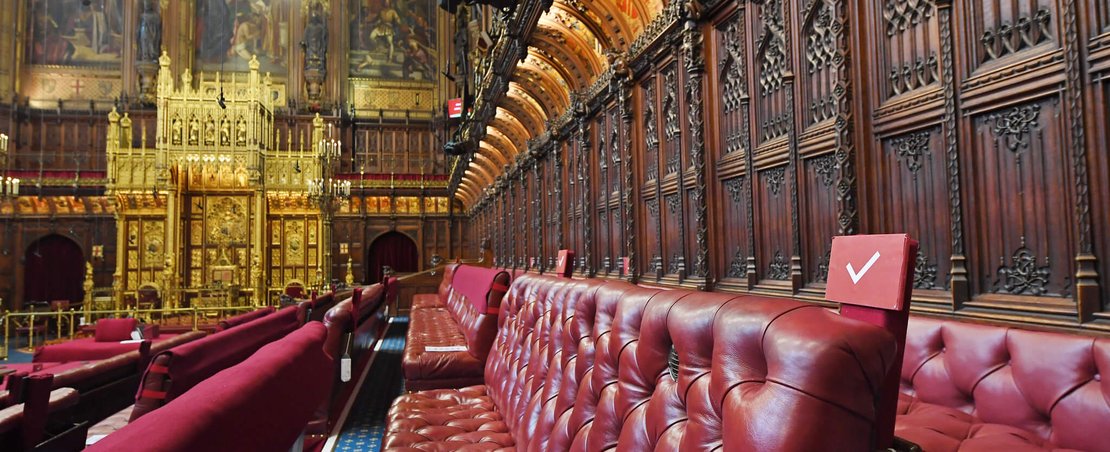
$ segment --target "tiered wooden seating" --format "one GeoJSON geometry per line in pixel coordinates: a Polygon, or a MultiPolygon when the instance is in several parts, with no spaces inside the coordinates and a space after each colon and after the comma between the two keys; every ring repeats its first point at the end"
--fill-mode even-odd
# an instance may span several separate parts
{"type": "Polygon", "coordinates": [[[162,407],[140,418],[97,442],[86,450],[95,451],[146,450],[166,452],[219,450],[250,451],[274,451],[289,450],[303,431],[314,410],[331,390],[330,380],[318,378],[328,373],[334,361],[322,350],[326,335],[325,327],[316,321],[310,323],[283,338],[260,348],[248,358],[200,382],[162,407]]]}
{"type": "Polygon", "coordinates": [[[514,281],[502,305],[501,324],[485,368],[486,384],[459,389],[414,392],[398,398],[389,412],[386,450],[453,450],[509,448],[520,450],[837,450],[872,450],[879,434],[877,408],[895,393],[883,394],[880,384],[894,365],[897,344],[892,334],[877,326],[846,318],[817,305],[766,297],[643,288],[621,282],[579,281],[525,274],[514,281]]]}
{"type": "Polygon", "coordinates": [[[448,285],[441,284],[437,297],[417,297],[410,313],[411,319],[402,360],[403,371],[407,388],[411,390],[458,387],[481,383],[483,379],[483,368],[497,329],[497,318],[501,301],[509,283],[509,274],[503,271],[465,265],[449,266],[443,278],[450,281],[448,285]]]}
{"type": "Polygon", "coordinates": [[[71,388],[52,389],[52,374],[22,377],[26,382],[20,386],[24,389],[19,403],[0,410],[0,445],[5,450],[31,450],[39,446],[41,450],[78,450],[84,445],[84,433],[87,428],[87,423],[75,424],[71,422],[72,418],[71,412],[79,400],[78,392],[71,388]]]}
{"type": "Polygon", "coordinates": [[[1062,450],[1110,451],[1110,340],[1069,334],[1030,331],[1008,327],[974,324],[915,316],[910,319],[905,356],[901,370],[901,388],[895,434],[922,447],[925,451],[988,450],[1062,450]]]}

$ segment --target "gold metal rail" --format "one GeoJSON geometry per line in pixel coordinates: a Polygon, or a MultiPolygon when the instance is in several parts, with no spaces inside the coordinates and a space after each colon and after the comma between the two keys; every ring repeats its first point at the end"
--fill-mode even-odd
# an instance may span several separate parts
{"type": "Polygon", "coordinates": [[[43,342],[74,339],[79,331],[79,326],[92,324],[96,320],[104,318],[121,318],[128,317],[142,319],[149,323],[161,325],[190,325],[193,331],[197,331],[202,317],[207,321],[216,321],[235,313],[259,309],[255,306],[226,306],[222,307],[202,307],[139,309],[80,311],[74,309],[43,312],[7,312],[0,315],[0,320],[3,324],[3,344],[0,348],[0,360],[6,360],[9,356],[12,333],[26,332],[29,336],[28,349],[34,351],[36,337],[41,330],[43,342]]]}

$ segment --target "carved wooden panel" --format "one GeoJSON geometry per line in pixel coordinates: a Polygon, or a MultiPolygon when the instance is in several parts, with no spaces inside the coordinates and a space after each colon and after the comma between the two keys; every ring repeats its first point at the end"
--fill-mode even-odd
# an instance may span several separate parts
{"type": "Polygon", "coordinates": [[[720,130],[717,143],[718,159],[738,156],[749,150],[749,102],[747,76],[748,61],[745,23],[745,11],[741,9],[734,15],[724,20],[715,30],[715,43],[720,56],[716,62],[716,70],[711,77],[716,86],[719,102],[715,103],[718,107],[717,112],[720,130]]]}
{"type": "Polygon", "coordinates": [[[1017,0],[1013,2],[999,2],[969,1],[967,5],[969,14],[971,30],[971,66],[973,70],[986,69],[1011,62],[1015,59],[1028,58],[1033,55],[1046,52],[1059,47],[1059,35],[1056,25],[1060,17],[1054,0],[1017,0]]]}
{"type": "Polygon", "coordinates": [[[790,117],[789,106],[791,100],[786,78],[790,70],[790,53],[787,42],[788,38],[784,17],[785,9],[782,0],[769,0],[757,7],[757,38],[755,43],[753,67],[756,76],[752,87],[755,101],[754,118],[757,147],[763,147],[769,143],[776,142],[785,137],[792,131],[794,118],[790,117]]]}
{"type": "Polygon", "coordinates": [[[878,208],[881,213],[877,226],[877,232],[906,232],[919,241],[920,247],[915,267],[913,285],[915,289],[947,289],[951,238],[950,228],[934,226],[949,223],[947,168],[944,150],[943,138],[938,127],[909,131],[882,139],[881,153],[876,161],[878,208]]]}
{"type": "Polygon", "coordinates": [[[972,252],[974,278],[971,282],[972,294],[990,294],[1070,296],[1075,287],[1072,280],[1074,243],[1072,201],[1069,164],[1070,158],[1061,145],[1066,141],[1066,126],[1062,120],[1060,99],[1054,97],[1004,107],[973,117],[972,146],[960,156],[968,167],[978,169],[967,173],[968,185],[967,209],[970,230],[975,231],[978,240],[969,241],[972,252]]]}
{"type": "Polygon", "coordinates": [[[804,129],[831,119],[835,116],[837,103],[834,88],[836,80],[836,70],[840,63],[836,58],[836,46],[834,28],[835,14],[831,0],[803,0],[798,2],[798,7],[802,17],[801,38],[800,43],[804,57],[799,73],[802,79],[800,84],[802,105],[806,107],[800,118],[804,129]]]}
{"type": "Polygon", "coordinates": [[[900,96],[926,88],[935,86],[940,80],[939,73],[940,48],[936,7],[933,0],[892,0],[881,3],[881,31],[879,43],[883,57],[875,61],[877,68],[876,73],[881,74],[876,87],[881,87],[880,93],[883,99],[900,96]]]}
{"type": "Polygon", "coordinates": [[[793,251],[791,241],[790,226],[791,216],[789,192],[793,176],[788,166],[783,165],[759,171],[754,190],[756,200],[755,221],[758,226],[756,235],[757,245],[757,262],[760,267],[757,269],[760,279],[787,281],[790,276],[790,261],[793,251]]]}
{"type": "Polygon", "coordinates": [[[801,217],[802,238],[803,254],[803,269],[806,281],[810,283],[824,283],[828,277],[829,254],[832,237],[837,233],[837,215],[835,155],[827,153],[816,157],[804,159],[802,165],[804,169],[803,178],[800,184],[799,211],[804,213],[801,217]]]}

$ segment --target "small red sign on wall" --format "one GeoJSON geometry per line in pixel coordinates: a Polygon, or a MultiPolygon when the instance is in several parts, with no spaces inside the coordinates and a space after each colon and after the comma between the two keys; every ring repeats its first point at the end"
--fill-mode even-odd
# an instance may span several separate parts
{"type": "Polygon", "coordinates": [[[463,105],[462,98],[448,99],[448,116],[451,118],[461,118],[463,111],[463,105]]]}
{"type": "Polygon", "coordinates": [[[830,301],[847,304],[899,311],[906,307],[909,301],[907,287],[917,253],[918,243],[905,234],[839,236],[833,238],[830,258],[826,297],[830,301]]]}
{"type": "Polygon", "coordinates": [[[559,251],[557,260],[556,262],[555,271],[557,275],[565,277],[570,277],[573,271],[573,265],[574,253],[572,250],[564,249],[559,251]]]}

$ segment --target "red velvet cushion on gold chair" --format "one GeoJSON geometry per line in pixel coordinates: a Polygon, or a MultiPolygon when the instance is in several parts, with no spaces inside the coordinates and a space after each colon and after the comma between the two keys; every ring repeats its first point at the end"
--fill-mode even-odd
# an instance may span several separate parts
{"type": "Polygon", "coordinates": [[[131,339],[131,332],[137,327],[137,319],[130,318],[124,319],[103,319],[98,321],[96,325],[95,338],[95,342],[117,342],[131,339]]]}

